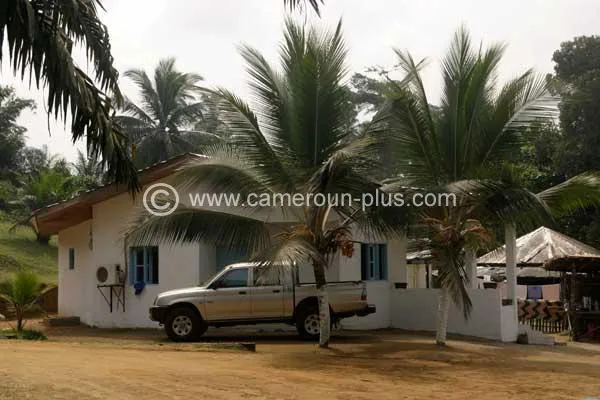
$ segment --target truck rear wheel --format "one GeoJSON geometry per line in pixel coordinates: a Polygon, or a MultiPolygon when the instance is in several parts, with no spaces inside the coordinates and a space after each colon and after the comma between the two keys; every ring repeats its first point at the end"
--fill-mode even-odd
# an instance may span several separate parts
{"type": "Polygon", "coordinates": [[[169,312],[165,321],[165,330],[170,340],[177,342],[188,342],[198,339],[207,329],[206,325],[198,313],[188,307],[176,307],[169,312]]]}
{"type": "Polygon", "coordinates": [[[318,340],[320,335],[320,324],[318,308],[314,307],[306,307],[299,312],[296,319],[296,328],[299,335],[303,338],[309,340],[318,340]]]}

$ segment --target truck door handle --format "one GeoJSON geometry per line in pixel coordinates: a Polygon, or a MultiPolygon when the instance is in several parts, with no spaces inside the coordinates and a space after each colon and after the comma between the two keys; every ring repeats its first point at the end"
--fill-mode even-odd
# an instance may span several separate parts
{"type": "Polygon", "coordinates": [[[275,289],[271,292],[276,293],[280,293],[280,290],[279,289],[275,289]]]}
{"type": "Polygon", "coordinates": [[[237,293],[243,295],[246,294],[248,293],[245,291],[240,291],[237,293]]]}

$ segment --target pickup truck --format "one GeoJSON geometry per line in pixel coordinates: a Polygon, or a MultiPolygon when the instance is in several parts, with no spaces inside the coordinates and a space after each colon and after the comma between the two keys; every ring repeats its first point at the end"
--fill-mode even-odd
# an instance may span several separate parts
{"type": "MultiPolygon", "coordinates": [[[[161,293],[156,297],[149,311],[151,320],[156,321],[163,325],[169,338],[174,341],[189,341],[194,340],[203,335],[209,326],[213,327],[270,323],[286,323],[295,326],[300,336],[309,339],[318,338],[320,331],[316,284],[301,284],[298,280],[297,267],[276,266],[266,270],[253,263],[240,263],[228,266],[208,281],[204,286],[173,290],[161,293]]],[[[328,292],[332,323],[351,316],[365,316],[375,312],[375,306],[368,304],[366,286],[364,282],[352,281],[350,282],[328,282],[328,292]]]]}

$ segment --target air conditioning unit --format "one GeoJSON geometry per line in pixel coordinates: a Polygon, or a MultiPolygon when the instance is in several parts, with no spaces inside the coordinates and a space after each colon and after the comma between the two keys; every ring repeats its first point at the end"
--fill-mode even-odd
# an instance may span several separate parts
{"type": "Polygon", "coordinates": [[[96,273],[96,278],[98,285],[123,285],[125,278],[125,274],[120,265],[121,264],[114,264],[116,265],[98,266],[96,273]]]}

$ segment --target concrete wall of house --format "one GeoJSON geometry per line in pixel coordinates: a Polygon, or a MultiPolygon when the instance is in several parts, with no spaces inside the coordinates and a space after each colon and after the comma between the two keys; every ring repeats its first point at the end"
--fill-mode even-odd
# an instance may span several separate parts
{"type": "MultiPolygon", "coordinates": [[[[59,232],[59,314],[67,316],[79,316],[84,323],[100,327],[158,327],[148,317],[148,309],[157,293],[167,290],[197,285],[215,273],[215,248],[206,244],[179,246],[159,245],[159,285],[147,285],[141,295],[136,295],[133,287],[126,282],[125,289],[125,312],[120,305],[118,310],[114,299],[113,313],[97,288],[96,271],[99,266],[111,268],[118,264],[125,268],[124,246],[122,236],[128,221],[135,213],[135,205],[127,193],[93,206],[93,220],[59,232]],[[68,270],[68,252],[70,247],[76,248],[76,270],[68,270]],[[92,233],[92,246],[93,250],[89,250],[90,226],[92,233]]],[[[109,296],[108,288],[104,288],[104,293],[109,296]]],[[[137,203],[141,201],[138,196],[137,203]]]]}
{"type": "MultiPolygon", "coordinates": [[[[392,306],[391,295],[394,282],[406,282],[406,239],[401,239],[388,242],[387,252],[388,266],[388,279],[377,281],[366,281],[368,303],[376,306],[376,313],[363,317],[354,317],[342,320],[342,327],[345,329],[376,329],[387,328],[391,326],[392,316],[392,306]]],[[[361,280],[361,263],[360,244],[354,244],[354,253],[352,258],[342,257],[342,262],[340,265],[340,280],[361,280]]]]}
{"type": "MultiPolygon", "coordinates": [[[[473,306],[470,317],[466,322],[461,310],[453,304],[451,304],[448,323],[448,332],[497,340],[504,340],[508,338],[509,326],[503,332],[502,303],[501,292],[497,290],[469,289],[469,293],[473,306]]],[[[394,289],[391,295],[391,305],[392,327],[417,331],[436,331],[436,316],[438,304],[439,289],[394,289]]]]}
{"type": "Polygon", "coordinates": [[[60,232],[58,236],[58,286],[60,289],[58,293],[58,307],[59,315],[64,316],[81,316],[85,313],[86,307],[86,289],[84,284],[87,273],[87,269],[92,262],[92,253],[89,244],[91,221],[86,221],[60,232]],[[69,249],[73,248],[75,252],[74,265],[74,269],[69,269],[69,249]]]}

